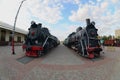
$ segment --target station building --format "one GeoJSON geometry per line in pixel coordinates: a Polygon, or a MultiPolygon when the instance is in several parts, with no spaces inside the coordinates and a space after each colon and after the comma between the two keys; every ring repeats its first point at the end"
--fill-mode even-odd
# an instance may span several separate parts
{"type": "MultiPolygon", "coordinates": [[[[5,45],[11,45],[12,39],[12,34],[13,26],[10,25],[6,23],[0,21],[0,46],[5,45]]],[[[17,28],[15,28],[15,33],[14,37],[15,45],[23,43],[25,39],[25,37],[27,33],[27,31],[17,28]]]]}
{"type": "Polygon", "coordinates": [[[120,38],[120,29],[116,29],[118,30],[115,30],[115,38],[120,38]]]}

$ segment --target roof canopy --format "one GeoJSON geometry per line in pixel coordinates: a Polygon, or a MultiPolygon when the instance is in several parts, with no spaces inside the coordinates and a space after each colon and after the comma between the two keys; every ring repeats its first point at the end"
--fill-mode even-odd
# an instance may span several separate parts
{"type": "MultiPolygon", "coordinates": [[[[12,31],[13,30],[13,26],[10,25],[6,23],[0,21],[0,28],[2,28],[12,31]]],[[[15,29],[15,33],[16,32],[24,34],[27,34],[27,31],[21,29],[16,27],[15,29]]]]}

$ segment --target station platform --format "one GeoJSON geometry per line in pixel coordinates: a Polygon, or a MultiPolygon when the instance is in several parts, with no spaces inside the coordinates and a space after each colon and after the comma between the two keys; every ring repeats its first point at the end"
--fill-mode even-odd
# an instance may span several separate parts
{"type": "Polygon", "coordinates": [[[59,46],[53,49],[44,56],[38,58],[30,57],[26,57],[23,51],[21,46],[15,46],[15,55],[12,55],[11,48],[11,46],[0,46],[0,80],[120,80],[120,47],[104,47],[104,54],[102,53],[100,58],[92,59],[85,58],[81,56],[74,51],[68,48],[63,45],[59,45],[59,46]]]}

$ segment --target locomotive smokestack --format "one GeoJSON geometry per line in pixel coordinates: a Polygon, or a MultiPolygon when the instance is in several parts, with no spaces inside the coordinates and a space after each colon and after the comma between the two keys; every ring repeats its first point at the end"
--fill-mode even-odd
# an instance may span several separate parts
{"type": "Polygon", "coordinates": [[[86,22],[87,26],[90,25],[90,19],[88,19],[90,18],[86,19],[86,22]]]}
{"type": "Polygon", "coordinates": [[[40,27],[42,27],[42,23],[38,23],[38,27],[42,28],[40,27]]]}

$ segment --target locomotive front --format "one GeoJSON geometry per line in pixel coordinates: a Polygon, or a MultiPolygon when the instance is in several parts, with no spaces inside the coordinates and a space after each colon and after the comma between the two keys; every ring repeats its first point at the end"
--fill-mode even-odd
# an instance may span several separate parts
{"type": "Polygon", "coordinates": [[[39,34],[41,34],[41,28],[42,24],[38,24],[38,25],[34,22],[32,20],[30,28],[28,29],[29,31],[26,37],[25,43],[24,43],[22,47],[26,52],[25,51],[26,56],[31,56],[38,57],[43,49],[43,47],[42,47],[40,42],[39,44],[39,34]]]}
{"type": "Polygon", "coordinates": [[[97,38],[98,36],[97,30],[98,31],[95,27],[95,22],[90,22],[90,19],[86,19],[87,26],[85,28],[79,27],[75,30],[77,31],[72,33],[65,39],[64,44],[68,47],[74,49],[76,51],[81,55],[85,57],[92,58],[94,58],[100,56],[100,51],[101,53],[102,49],[100,45],[99,39],[97,38]]]}
{"type": "Polygon", "coordinates": [[[30,28],[28,29],[29,31],[29,33],[27,34],[25,42],[22,47],[26,52],[25,51],[26,56],[31,56],[36,57],[41,56],[46,54],[44,53],[46,53],[51,49],[58,46],[56,45],[59,45],[59,41],[58,38],[50,34],[48,28],[42,27],[42,24],[41,23],[37,24],[34,22],[32,22],[30,28]]]}
{"type": "Polygon", "coordinates": [[[100,45],[100,42],[98,38],[98,33],[96,32],[99,30],[95,28],[95,22],[94,21],[90,23],[90,19],[86,19],[87,24],[86,29],[87,34],[86,32],[87,36],[87,42],[88,40],[87,49],[87,53],[89,54],[89,58],[99,57],[100,55],[100,51],[101,53],[102,49],[100,45]]]}

